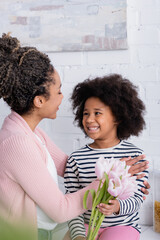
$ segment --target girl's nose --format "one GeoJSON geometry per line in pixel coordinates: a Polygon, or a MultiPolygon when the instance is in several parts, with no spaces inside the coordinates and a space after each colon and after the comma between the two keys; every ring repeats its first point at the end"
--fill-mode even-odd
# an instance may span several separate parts
{"type": "Polygon", "coordinates": [[[87,118],[87,122],[90,123],[90,122],[94,122],[94,118],[93,115],[89,115],[87,118]]]}

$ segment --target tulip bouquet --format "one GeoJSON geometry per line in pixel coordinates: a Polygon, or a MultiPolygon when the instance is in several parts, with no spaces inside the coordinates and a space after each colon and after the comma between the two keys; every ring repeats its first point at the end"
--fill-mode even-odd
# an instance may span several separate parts
{"type": "Polygon", "coordinates": [[[87,190],[85,193],[83,200],[83,205],[86,210],[87,208],[87,198],[89,193],[91,193],[92,197],[92,210],[90,219],[89,224],[88,232],[87,236],[87,240],[94,240],[96,237],[98,233],[100,227],[105,217],[96,207],[99,203],[102,203],[109,204],[109,201],[118,198],[122,200],[129,198],[129,197],[134,195],[134,193],[137,189],[136,177],[132,176],[128,173],[130,166],[126,166],[126,162],[118,160],[113,159],[115,158],[107,159],[103,158],[105,157],[100,157],[97,161],[95,167],[95,172],[97,176],[100,181],[99,186],[97,192],[93,189],[87,190]]]}

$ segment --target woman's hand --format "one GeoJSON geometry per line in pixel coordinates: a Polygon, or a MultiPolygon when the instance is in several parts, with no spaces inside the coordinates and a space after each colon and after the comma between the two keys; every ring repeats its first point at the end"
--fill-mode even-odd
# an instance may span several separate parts
{"type": "MultiPolygon", "coordinates": [[[[126,158],[122,158],[121,161],[126,161],[126,165],[127,165],[131,166],[129,170],[129,172],[131,175],[132,177],[135,173],[137,175],[137,179],[143,178],[145,175],[144,173],[138,174],[138,173],[142,172],[148,168],[149,166],[148,167],[149,162],[147,161],[142,162],[138,163],[136,162],[140,162],[139,161],[144,159],[145,157],[145,155],[139,155],[139,156],[132,159],[131,157],[126,158]]],[[[150,189],[150,184],[146,181],[144,181],[144,183],[145,187],[141,188],[142,192],[146,195],[150,194],[148,193],[150,192],[146,189],[150,189]]],[[[146,198],[144,195],[143,197],[144,201],[146,198]]]]}
{"type": "MultiPolygon", "coordinates": [[[[150,192],[146,189],[150,189],[150,184],[146,181],[145,181],[142,183],[146,186],[142,188],[141,187],[142,192],[146,195],[150,194],[148,193],[150,192]]],[[[144,201],[146,198],[146,196],[143,196],[144,201]]]]}
{"type": "MultiPolygon", "coordinates": [[[[145,155],[139,155],[138,157],[132,158],[130,157],[126,158],[122,158],[121,161],[126,161],[126,165],[127,165],[131,166],[129,170],[129,172],[131,175],[132,177],[135,174],[141,173],[142,172],[148,168],[149,166],[148,167],[149,162],[147,161],[142,162],[138,163],[136,162],[140,162],[139,161],[144,159],[145,157],[145,155]]],[[[141,178],[145,176],[146,175],[142,173],[142,174],[137,175],[137,179],[141,178]]]]}
{"type": "Polygon", "coordinates": [[[118,200],[117,199],[115,200],[111,200],[110,199],[109,204],[99,203],[101,204],[97,205],[97,207],[101,213],[102,213],[107,216],[110,215],[112,215],[114,213],[118,214],[120,209],[120,204],[118,200]]]}

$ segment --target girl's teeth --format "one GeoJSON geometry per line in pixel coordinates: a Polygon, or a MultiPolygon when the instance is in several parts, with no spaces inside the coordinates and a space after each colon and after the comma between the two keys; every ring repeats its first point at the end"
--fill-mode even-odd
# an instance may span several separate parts
{"type": "Polygon", "coordinates": [[[90,128],[87,129],[91,130],[97,130],[99,128],[97,127],[94,127],[90,128]]]}

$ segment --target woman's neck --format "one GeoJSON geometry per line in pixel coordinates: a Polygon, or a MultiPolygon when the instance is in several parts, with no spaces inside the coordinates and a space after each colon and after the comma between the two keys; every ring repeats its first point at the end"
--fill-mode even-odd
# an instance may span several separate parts
{"type": "Polygon", "coordinates": [[[41,120],[38,116],[33,113],[28,114],[30,113],[26,114],[21,115],[21,116],[26,122],[28,124],[32,131],[34,131],[36,127],[39,123],[41,120]]]}

